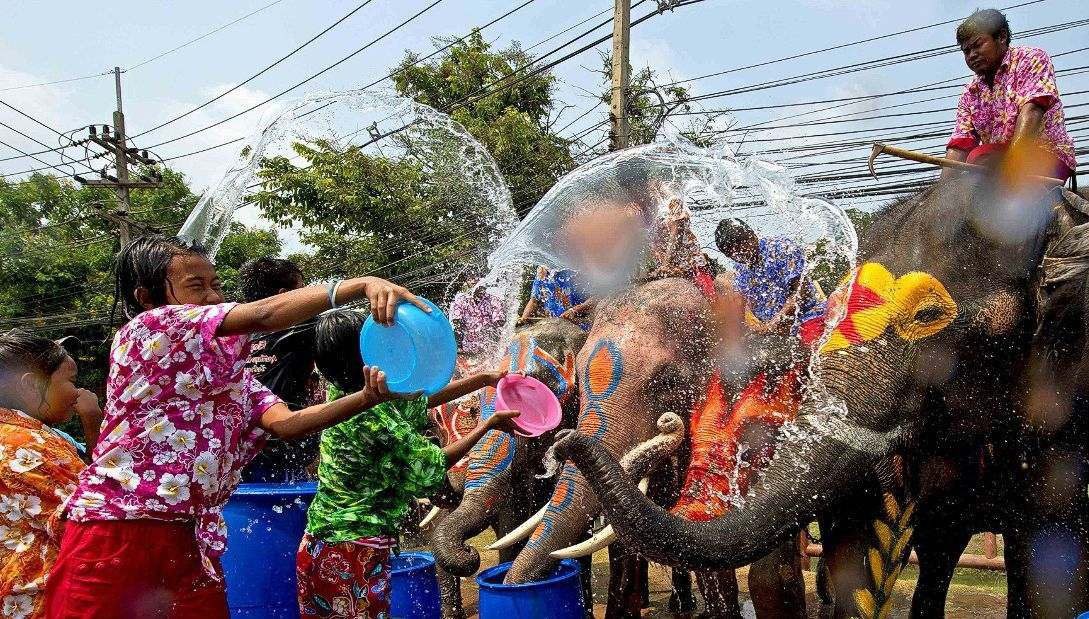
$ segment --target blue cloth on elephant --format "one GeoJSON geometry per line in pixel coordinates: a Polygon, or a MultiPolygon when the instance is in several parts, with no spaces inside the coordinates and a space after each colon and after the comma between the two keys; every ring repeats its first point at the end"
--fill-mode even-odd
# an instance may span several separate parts
{"type": "Polygon", "coordinates": [[[585,302],[588,298],[577,290],[574,271],[569,270],[549,270],[544,277],[538,276],[533,281],[531,295],[551,317],[557,317],[573,307],[585,302]]]}
{"type": "MultiPolygon", "coordinates": [[[[793,241],[780,237],[766,237],[760,239],[758,245],[758,258],[755,264],[750,266],[738,263],[734,284],[739,293],[744,296],[753,315],[761,321],[771,320],[783,309],[792,293],[796,281],[804,275],[806,264],[805,252],[793,241]]],[[[824,296],[809,279],[802,279],[802,291],[797,297],[799,323],[823,315],[825,308],[824,296]]]]}

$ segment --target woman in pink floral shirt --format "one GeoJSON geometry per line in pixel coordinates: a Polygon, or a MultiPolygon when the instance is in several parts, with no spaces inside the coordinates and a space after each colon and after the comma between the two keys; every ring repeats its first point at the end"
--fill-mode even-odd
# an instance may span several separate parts
{"type": "MultiPolygon", "coordinates": [[[[957,109],[955,128],[947,147],[947,157],[959,161],[982,161],[1011,147],[1037,144],[1054,160],[1041,171],[1064,180],[1072,174],[1076,166],[1073,144],[1067,133],[1053,65],[1047,53],[1037,47],[1010,47],[1011,32],[1005,17],[1000,11],[990,9],[975,12],[958,27],[956,35],[967,65],[976,75],[966,86],[957,109]]],[[[951,168],[946,168],[942,176],[951,174],[951,168]]]]}
{"type": "Polygon", "coordinates": [[[294,439],[324,429],[392,397],[379,370],[369,367],[367,388],[333,402],[292,411],[246,370],[250,332],[281,330],[311,318],[337,303],[368,297],[377,321],[389,325],[395,305],[403,299],[427,308],[404,288],[376,278],[351,279],[328,286],[310,286],[246,304],[225,303],[214,268],[203,252],[176,239],[145,237],[127,246],[117,258],[117,287],[131,321],[119,330],[112,345],[102,436],[66,507],[68,522],[47,591],[48,617],[227,617],[226,597],[218,559],[227,546],[221,508],[240,481],[240,471],[261,448],[268,435],[294,439]]]}

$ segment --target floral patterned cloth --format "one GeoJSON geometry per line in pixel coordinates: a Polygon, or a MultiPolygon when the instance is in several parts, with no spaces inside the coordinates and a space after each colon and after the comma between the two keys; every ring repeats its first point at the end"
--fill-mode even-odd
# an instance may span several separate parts
{"type": "Polygon", "coordinates": [[[1010,142],[1013,137],[1020,108],[1028,102],[1035,102],[1045,108],[1043,136],[1047,147],[1051,149],[1058,160],[1071,171],[1077,167],[1072,142],[1066,130],[1063,109],[1056,83],[1054,67],[1046,51],[1033,47],[1010,46],[994,78],[993,87],[989,87],[982,77],[976,76],[966,86],[957,108],[955,129],[948,144],[950,148],[969,151],[980,144],[1001,144],[1010,142]]]}
{"type": "Polygon", "coordinates": [[[506,319],[503,301],[482,288],[458,292],[449,306],[449,318],[454,325],[460,338],[460,352],[466,355],[478,355],[487,351],[494,345],[498,328],[506,319]]]}
{"type": "Polygon", "coordinates": [[[379,538],[354,542],[328,543],[308,534],[304,535],[297,554],[297,588],[301,618],[320,617],[330,619],[388,619],[390,611],[390,545],[387,540],[379,538]]]}
{"type": "MultiPolygon", "coordinates": [[[[426,396],[413,400],[395,400],[382,403],[321,432],[318,489],[308,511],[307,532],[327,543],[348,542],[370,537],[396,536],[415,499],[432,494],[442,486],[446,471],[446,458],[441,449],[421,434],[429,422],[426,396]]],[[[333,400],[338,394],[331,390],[330,396],[333,400]]]]}
{"type": "Polygon", "coordinates": [[[575,287],[575,273],[570,270],[554,270],[543,268],[539,271],[532,284],[531,295],[550,317],[558,317],[566,311],[585,302],[587,298],[575,287]]]}
{"type": "MultiPolygon", "coordinates": [[[[805,274],[806,259],[803,249],[788,239],[780,237],[766,237],[759,240],[757,261],[755,265],[749,266],[738,264],[734,285],[747,301],[748,309],[757,320],[764,321],[772,320],[783,309],[793,291],[791,287],[805,274]]],[[[802,322],[823,314],[824,309],[823,297],[810,280],[802,279],[803,289],[798,296],[798,319],[802,322]]]]}
{"type": "Polygon", "coordinates": [[[56,558],[59,546],[59,535],[52,517],[74,488],[84,464],[73,446],[39,421],[19,411],[0,407],[0,617],[15,619],[41,616],[47,575],[56,558]]]}
{"type": "Polygon", "coordinates": [[[112,344],[103,430],[91,464],[81,474],[78,488],[66,505],[67,517],[74,521],[145,519],[193,522],[206,571],[215,578],[220,577],[210,557],[218,557],[226,550],[226,527],[221,515],[222,507],[241,480],[241,470],[263,446],[267,434],[258,426],[261,414],[281,400],[254,378],[245,365],[249,350],[249,336],[217,337],[217,329],[234,304],[201,306],[183,305],[164,306],[140,314],[119,330],[112,344]]]}

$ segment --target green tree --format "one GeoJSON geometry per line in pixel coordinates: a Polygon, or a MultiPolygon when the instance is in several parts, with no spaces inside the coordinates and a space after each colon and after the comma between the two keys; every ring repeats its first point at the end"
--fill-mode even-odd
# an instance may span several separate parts
{"type": "MultiPolygon", "coordinates": [[[[293,145],[296,162],[282,156],[264,160],[258,172],[263,188],[253,197],[267,218],[281,225],[297,225],[312,254],[297,257],[314,277],[342,277],[371,271],[397,280],[436,300],[447,297],[451,284],[461,284],[483,266],[470,260],[488,247],[496,231],[493,205],[482,203],[479,192],[463,184],[461,145],[421,122],[391,137],[397,156],[350,148],[338,148],[330,141],[318,139],[293,145]]],[[[503,50],[495,50],[476,32],[431,61],[422,62],[410,52],[398,66],[394,85],[400,94],[449,114],[489,151],[507,182],[517,212],[524,215],[557,180],[574,166],[567,141],[554,133],[549,120],[554,115],[553,78],[547,71],[527,78],[523,68],[533,60],[515,44],[503,50]]]]}
{"type": "Polygon", "coordinates": [[[556,77],[545,71],[527,78],[528,71],[518,71],[534,60],[515,43],[497,52],[477,31],[432,62],[416,64],[420,57],[409,52],[398,67],[394,80],[398,93],[442,111],[447,111],[489,150],[509,185],[516,210],[523,214],[564,174],[574,167],[568,142],[553,132],[549,120],[554,112],[553,90],[556,77]],[[494,91],[482,97],[484,91],[494,91]]]}
{"type": "MultiPolygon", "coordinates": [[[[0,331],[18,327],[51,337],[74,336],[82,343],[76,350],[80,369],[79,384],[102,394],[105,382],[109,341],[122,318],[120,310],[113,314],[114,300],[112,265],[118,244],[115,227],[101,215],[101,209],[113,209],[113,195],[102,189],[82,187],[56,177],[38,174],[17,182],[0,181],[0,257],[0,331]]],[[[143,226],[173,235],[197,201],[181,173],[164,169],[162,187],[133,192],[131,216],[143,226]]],[[[217,266],[227,285],[227,295],[236,296],[238,265],[251,258],[281,250],[275,233],[250,229],[235,223],[221,250],[217,266]]]]}

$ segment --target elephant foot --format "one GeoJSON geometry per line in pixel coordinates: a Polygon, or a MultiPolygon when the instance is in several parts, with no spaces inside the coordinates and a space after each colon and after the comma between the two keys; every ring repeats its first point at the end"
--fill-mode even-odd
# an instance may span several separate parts
{"type": "Polygon", "coordinates": [[[677,614],[686,614],[694,612],[698,606],[696,599],[690,591],[686,594],[674,592],[670,595],[668,607],[671,612],[677,614]]]}

